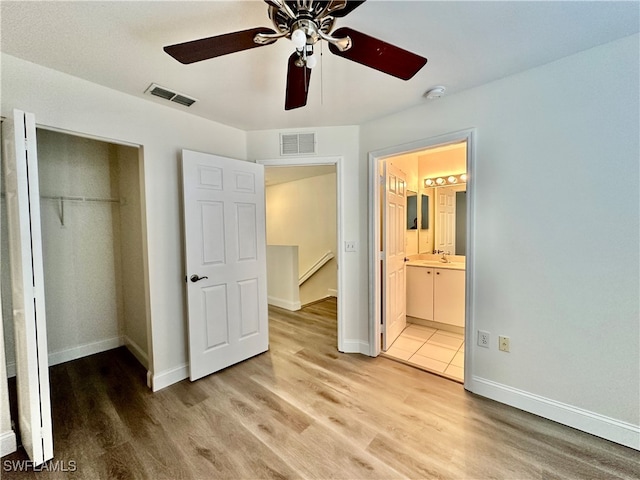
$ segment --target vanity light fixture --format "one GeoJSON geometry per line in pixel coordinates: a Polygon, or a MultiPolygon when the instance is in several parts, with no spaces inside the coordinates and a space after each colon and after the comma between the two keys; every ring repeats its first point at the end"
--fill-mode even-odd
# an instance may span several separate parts
{"type": "Polygon", "coordinates": [[[447,177],[426,178],[424,181],[424,186],[427,187],[442,186],[451,185],[459,183],[466,183],[467,179],[467,173],[463,173],[465,174],[451,175],[447,177]]]}

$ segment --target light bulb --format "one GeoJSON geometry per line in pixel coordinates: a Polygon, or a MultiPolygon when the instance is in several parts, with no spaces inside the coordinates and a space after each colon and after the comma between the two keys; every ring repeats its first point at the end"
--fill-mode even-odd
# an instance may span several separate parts
{"type": "Polygon", "coordinates": [[[467,175],[466,173],[461,175],[460,174],[460,179],[462,182],[466,182],[467,180],[467,175]]]}
{"type": "Polygon", "coordinates": [[[297,50],[301,50],[304,46],[306,43],[306,35],[303,30],[299,29],[296,29],[291,35],[291,40],[297,50]]]}
{"type": "Polygon", "coordinates": [[[430,186],[434,185],[434,183],[433,179],[425,179],[425,186],[430,186]]]}
{"type": "Polygon", "coordinates": [[[457,183],[457,178],[454,176],[449,176],[447,180],[448,180],[448,182],[453,184],[456,183],[457,183]]]}
{"type": "Polygon", "coordinates": [[[446,183],[445,179],[440,177],[436,179],[436,183],[439,185],[442,185],[446,183]]]}
{"type": "Polygon", "coordinates": [[[314,53],[306,58],[306,65],[309,69],[313,69],[317,64],[317,57],[314,53]]]}

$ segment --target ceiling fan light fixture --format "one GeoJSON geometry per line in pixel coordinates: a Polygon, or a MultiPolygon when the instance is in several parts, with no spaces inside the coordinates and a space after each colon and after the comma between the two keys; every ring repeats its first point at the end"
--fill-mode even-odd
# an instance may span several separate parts
{"type": "Polygon", "coordinates": [[[427,90],[423,95],[424,98],[431,100],[435,99],[440,98],[445,95],[446,87],[442,86],[436,86],[427,90]]]}
{"type": "Polygon", "coordinates": [[[306,66],[311,69],[313,69],[317,64],[317,57],[316,55],[312,53],[310,56],[307,56],[306,61],[306,66]]]}
{"type": "Polygon", "coordinates": [[[307,37],[305,33],[302,29],[295,29],[291,35],[291,40],[297,50],[302,50],[305,45],[307,41],[307,37]]]}

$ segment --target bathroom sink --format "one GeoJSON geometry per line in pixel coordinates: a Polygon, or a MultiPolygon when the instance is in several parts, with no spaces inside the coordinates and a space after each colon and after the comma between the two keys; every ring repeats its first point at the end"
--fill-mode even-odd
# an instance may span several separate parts
{"type": "Polygon", "coordinates": [[[438,268],[465,269],[465,262],[450,262],[446,263],[438,260],[414,260],[410,262],[409,261],[409,265],[424,266],[438,268]]]}

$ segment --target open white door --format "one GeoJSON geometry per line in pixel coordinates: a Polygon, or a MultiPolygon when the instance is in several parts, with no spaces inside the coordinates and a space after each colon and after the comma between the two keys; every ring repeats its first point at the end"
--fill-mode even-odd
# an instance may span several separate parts
{"type": "Polygon", "coordinates": [[[187,296],[188,300],[190,377],[192,381],[268,350],[268,320],[266,258],[266,223],[264,180],[264,167],[258,164],[190,151],[183,149],[183,186],[184,204],[187,296]]]}
{"type": "Polygon", "coordinates": [[[383,272],[384,304],[382,324],[382,349],[386,351],[406,327],[406,277],[405,260],[406,212],[406,178],[404,172],[385,161],[384,175],[383,204],[383,257],[382,268],[383,272]]]}
{"type": "Polygon", "coordinates": [[[39,191],[35,121],[34,115],[14,109],[13,118],[8,118],[3,127],[3,147],[12,287],[13,315],[15,338],[19,426],[22,443],[31,461],[37,466],[53,457],[53,448],[45,310],[39,191]]]}

